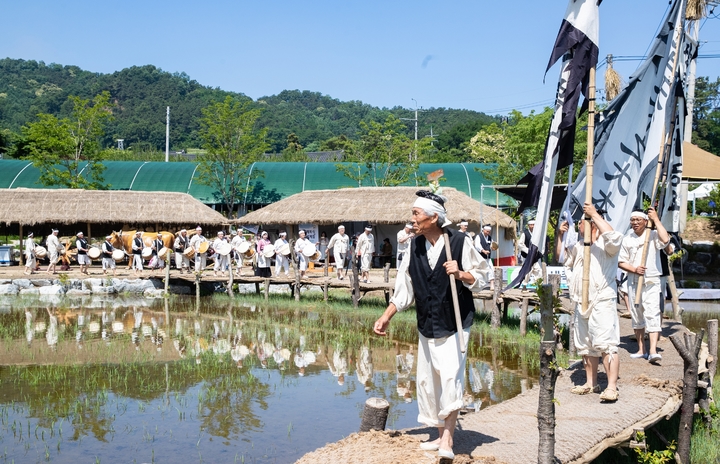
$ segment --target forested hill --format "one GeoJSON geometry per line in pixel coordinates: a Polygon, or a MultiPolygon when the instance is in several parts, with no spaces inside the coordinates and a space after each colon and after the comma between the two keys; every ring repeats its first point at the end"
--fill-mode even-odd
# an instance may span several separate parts
{"type": "MultiPolygon", "coordinates": [[[[169,73],[151,65],[135,66],[110,74],[95,73],[71,66],[6,58],[0,61],[0,130],[5,129],[18,134],[24,124],[35,119],[37,113],[49,113],[61,117],[68,116],[72,108],[68,101],[70,94],[90,99],[106,89],[115,105],[114,120],[107,125],[104,146],[112,146],[116,138],[124,138],[126,147],[146,149],[164,149],[166,107],[171,106],[171,150],[201,147],[198,133],[201,109],[230,95],[243,99],[250,99],[244,95],[202,85],[184,73],[169,73]]],[[[400,118],[414,118],[414,110],[399,108],[379,108],[357,101],[343,102],[317,92],[291,90],[272,96],[258,98],[257,102],[264,110],[258,124],[268,128],[272,151],[279,152],[286,147],[288,134],[295,133],[304,148],[320,150],[326,140],[343,135],[355,139],[361,121],[382,121],[391,113],[400,118]]],[[[421,111],[419,119],[419,137],[435,134],[437,148],[451,152],[456,150],[480,128],[498,118],[472,111],[437,108],[421,111]]],[[[413,121],[407,121],[408,133],[415,131],[413,121]]]]}

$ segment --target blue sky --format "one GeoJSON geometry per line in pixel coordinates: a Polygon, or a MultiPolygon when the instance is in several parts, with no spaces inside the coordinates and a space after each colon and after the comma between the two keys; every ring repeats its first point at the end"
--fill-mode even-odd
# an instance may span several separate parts
{"type": "MultiPolygon", "coordinates": [[[[151,64],[170,72],[184,72],[201,84],[243,93],[255,99],[290,89],[317,91],[341,100],[358,100],[380,107],[433,107],[463,108],[504,115],[514,108],[526,112],[552,104],[557,80],[557,66],[550,71],[544,84],[543,73],[568,2],[564,0],[488,0],[433,2],[425,0],[405,1],[332,1],[228,0],[200,2],[178,1],[40,1],[8,2],[3,7],[4,22],[0,30],[0,56],[77,66],[95,72],[110,73],[130,66],[151,64]]],[[[668,5],[668,0],[605,0],[600,8],[600,59],[609,53],[618,56],[644,56],[668,5]]],[[[720,54],[720,19],[710,18],[702,23],[700,54],[720,54]]],[[[700,59],[697,74],[715,79],[720,73],[720,59],[700,59]]],[[[614,67],[627,80],[639,61],[620,61],[614,67]]],[[[598,72],[601,87],[604,68],[598,72]]]]}

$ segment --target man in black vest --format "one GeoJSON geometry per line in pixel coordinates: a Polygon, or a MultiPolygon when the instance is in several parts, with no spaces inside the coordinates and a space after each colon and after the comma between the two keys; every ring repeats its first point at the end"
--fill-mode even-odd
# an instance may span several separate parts
{"type": "Polygon", "coordinates": [[[88,268],[91,262],[90,258],[87,254],[89,249],[89,245],[88,241],[84,237],[83,231],[77,234],[76,246],[77,250],[77,254],[76,258],[80,268],[80,272],[84,274],[88,274],[88,268]]]}
{"type": "Polygon", "coordinates": [[[144,243],[142,239],[142,231],[137,231],[132,243],[133,265],[134,271],[136,275],[142,274],[143,268],[143,264],[142,251],[144,247],[144,243]]]}
{"type": "Polygon", "coordinates": [[[443,228],[451,224],[446,218],[445,198],[427,191],[418,191],[418,198],[412,208],[412,221],[416,236],[412,239],[410,252],[400,266],[396,280],[395,292],[385,312],[374,324],[375,333],[384,337],[392,317],[415,302],[419,334],[419,342],[417,374],[418,421],[429,426],[438,426],[439,436],[436,440],[422,443],[421,448],[425,450],[437,450],[440,458],[453,459],[453,435],[459,410],[462,406],[463,391],[466,356],[459,345],[458,329],[455,321],[450,282],[451,274],[458,281],[457,290],[459,309],[465,341],[469,339],[470,330],[474,317],[473,291],[479,291],[485,286],[488,267],[487,263],[474,248],[472,241],[467,235],[451,229],[446,229],[450,241],[451,257],[446,256],[443,228]]]}

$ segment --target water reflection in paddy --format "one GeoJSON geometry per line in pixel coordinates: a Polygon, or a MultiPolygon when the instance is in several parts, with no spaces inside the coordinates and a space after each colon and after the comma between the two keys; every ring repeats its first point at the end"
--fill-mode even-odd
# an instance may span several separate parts
{"type": "MultiPolygon", "coordinates": [[[[128,300],[119,298],[71,303],[64,300],[48,305],[37,300],[19,299],[0,313],[0,447],[7,462],[67,462],[97,458],[98,462],[291,462],[309,451],[357,431],[365,399],[375,396],[389,399],[391,406],[388,428],[417,427],[414,383],[416,331],[412,315],[394,320],[394,339],[380,339],[368,332],[377,313],[350,313],[333,309],[312,310],[261,307],[220,298],[206,299],[196,313],[193,299],[174,298],[168,306],[164,300],[128,300]]],[[[469,408],[480,408],[507,399],[532,386],[534,349],[526,350],[516,344],[484,343],[478,330],[471,343],[466,402],[469,408]]]]}

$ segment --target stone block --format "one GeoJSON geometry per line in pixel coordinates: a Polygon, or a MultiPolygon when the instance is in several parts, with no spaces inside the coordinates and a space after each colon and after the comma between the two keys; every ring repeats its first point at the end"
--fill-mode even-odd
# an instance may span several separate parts
{"type": "Polygon", "coordinates": [[[39,294],[42,295],[60,295],[66,293],[61,285],[50,285],[52,286],[38,287],[39,294]]]}
{"type": "Polygon", "coordinates": [[[18,286],[13,284],[0,284],[0,295],[15,295],[19,294],[19,290],[20,290],[18,286]]]}

